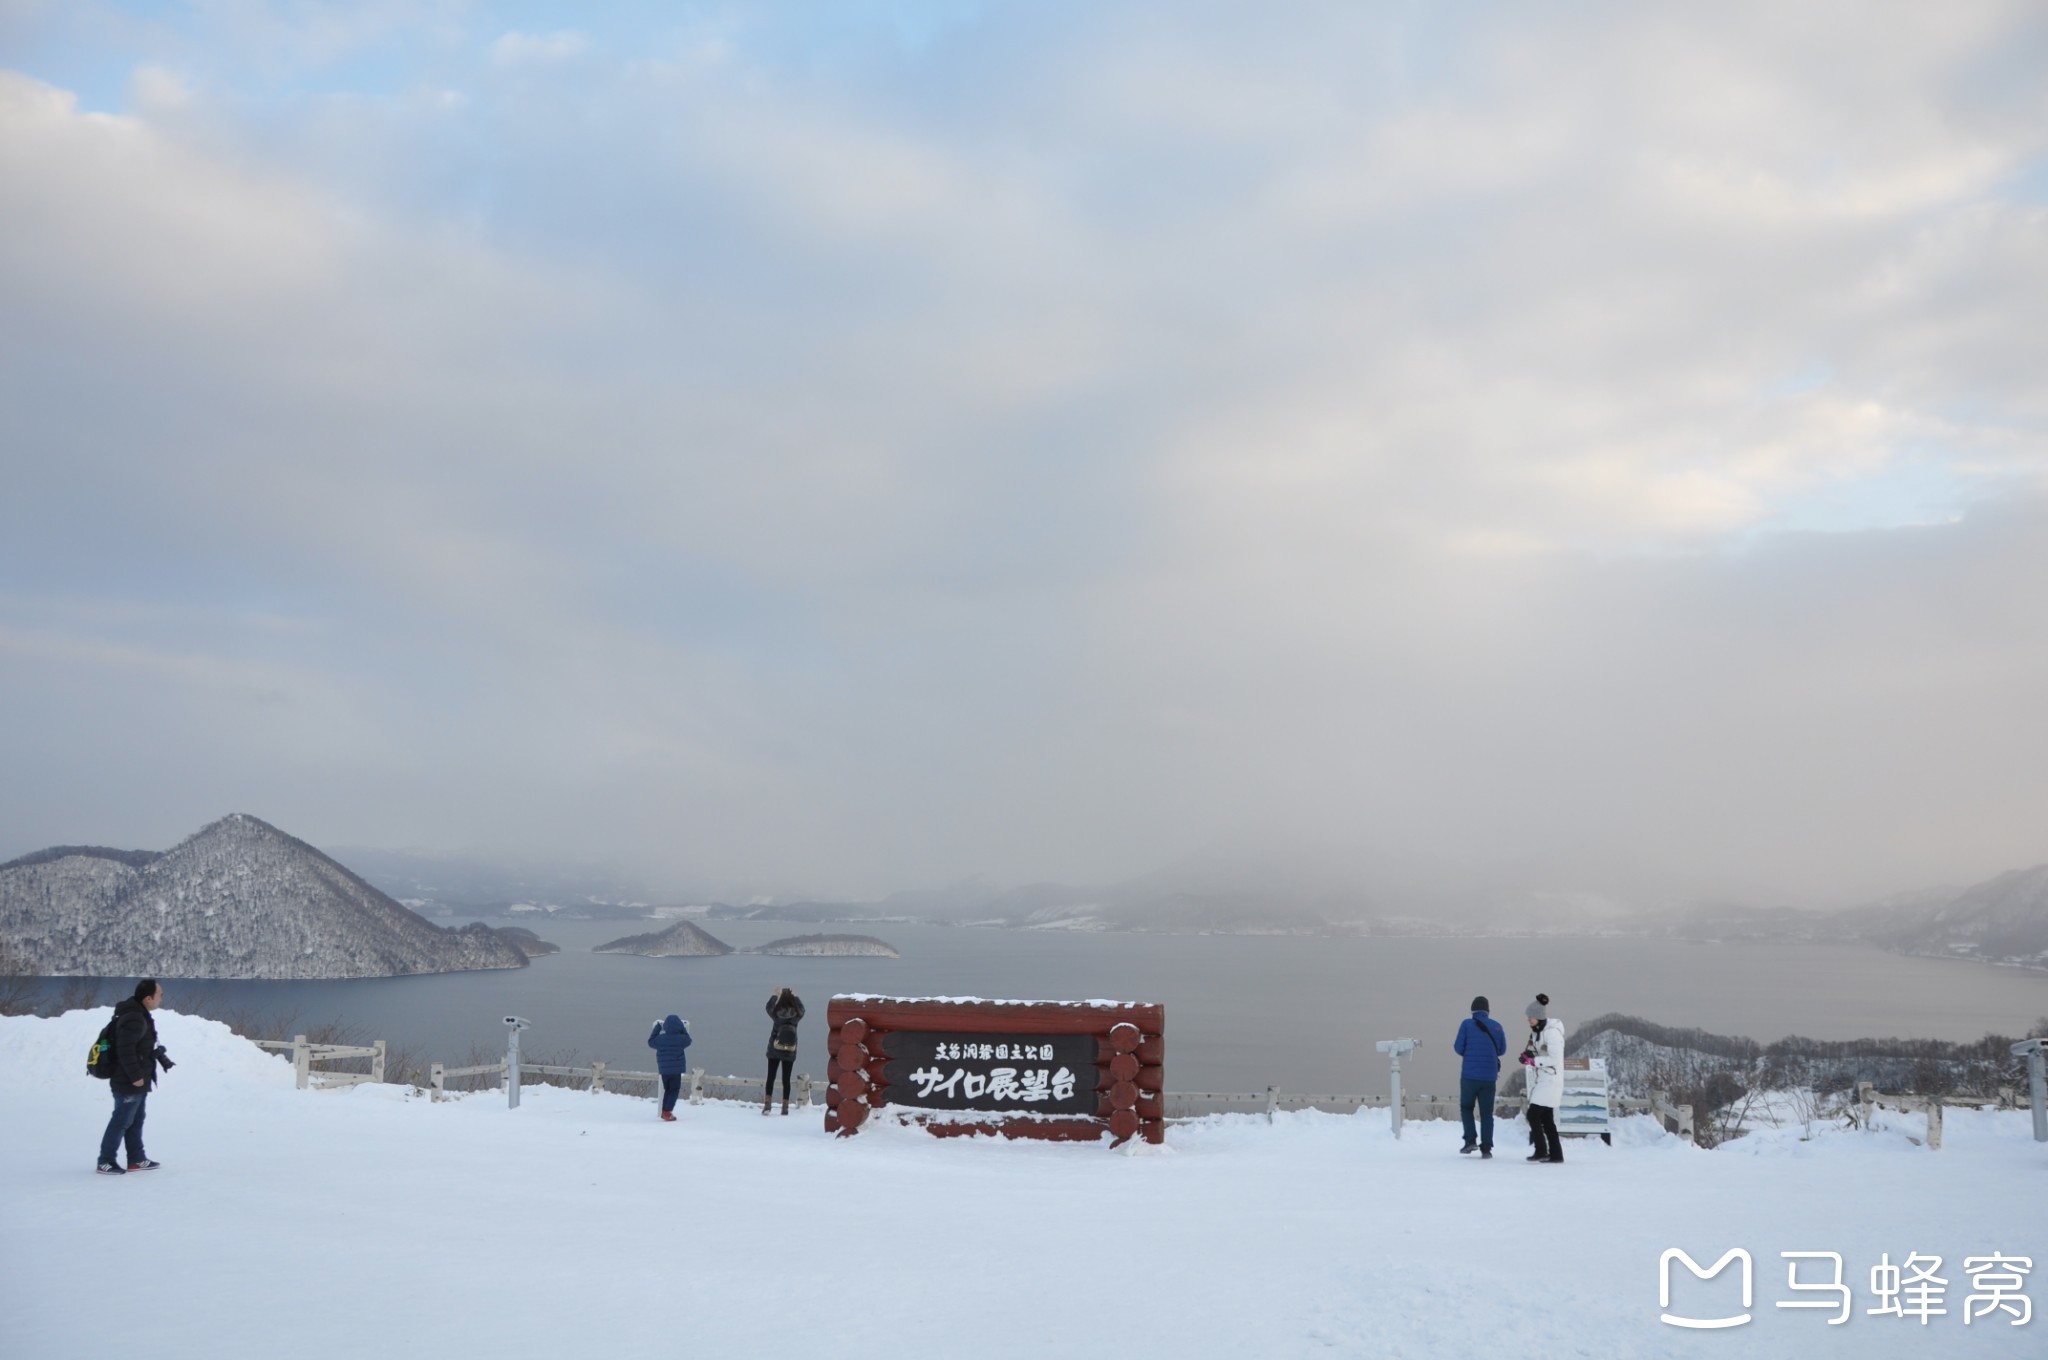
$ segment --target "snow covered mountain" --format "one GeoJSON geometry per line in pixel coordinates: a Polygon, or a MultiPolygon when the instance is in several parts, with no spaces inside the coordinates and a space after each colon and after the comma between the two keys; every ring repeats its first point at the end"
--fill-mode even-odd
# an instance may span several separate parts
{"type": "Polygon", "coordinates": [[[885,941],[873,936],[856,934],[808,934],[776,940],[743,952],[790,957],[848,957],[855,956],[901,958],[899,951],[885,941]]]}
{"type": "Polygon", "coordinates": [[[2048,864],[2005,873],[1956,893],[1940,893],[1899,899],[1851,914],[1867,939],[1904,953],[1971,957],[2034,968],[2048,968],[2048,864]]]}
{"type": "Polygon", "coordinates": [[[41,975],[267,979],[347,978],[523,967],[527,956],[487,927],[437,928],[312,847],[249,815],[234,814],[215,822],[167,852],[114,851],[95,847],[55,847],[0,865],[0,935],[41,975]]]}
{"type": "Polygon", "coordinates": [[[733,953],[733,948],[692,923],[681,921],[663,931],[624,937],[597,946],[592,952],[633,954],[650,957],[697,956],[715,956],[733,953]]]}

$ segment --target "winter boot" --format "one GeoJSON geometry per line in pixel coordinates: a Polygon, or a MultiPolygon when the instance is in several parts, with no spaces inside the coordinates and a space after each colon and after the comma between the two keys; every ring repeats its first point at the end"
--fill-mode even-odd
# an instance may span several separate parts
{"type": "Polygon", "coordinates": [[[782,1102],[780,1112],[782,1116],[788,1116],[790,1111],[788,1098],[786,1096],[782,1102]]]}
{"type": "Polygon", "coordinates": [[[1491,1146],[1487,1145],[1483,1145],[1479,1150],[1482,1158],[1488,1160],[1492,1159],[1493,1154],[1491,1146]]]}
{"type": "Polygon", "coordinates": [[[660,1112],[660,1119],[665,1122],[676,1122],[676,1117],[672,1111],[665,1110],[660,1112]]]}
{"type": "Polygon", "coordinates": [[[1459,1150],[1460,1155],[1469,1154],[1476,1150],[1478,1146],[1476,1140],[1467,1139],[1463,1144],[1459,1150]]]}
{"type": "Polygon", "coordinates": [[[764,1117],[770,1115],[773,1102],[772,1095],[764,1095],[763,1107],[761,1112],[764,1117]]]}

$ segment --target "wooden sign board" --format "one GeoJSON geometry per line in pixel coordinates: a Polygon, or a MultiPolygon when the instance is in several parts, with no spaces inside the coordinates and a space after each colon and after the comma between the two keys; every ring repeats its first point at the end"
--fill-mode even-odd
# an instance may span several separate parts
{"type": "Polygon", "coordinates": [[[827,1131],[850,1136],[875,1110],[898,1106],[935,1135],[990,1134],[1063,1140],[1094,1140],[1108,1133],[1118,1144],[1136,1136],[1153,1143],[1163,1142],[1163,1006],[1114,1002],[993,1001],[974,998],[898,998],[856,994],[833,997],[828,1006],[827,1131]]]}

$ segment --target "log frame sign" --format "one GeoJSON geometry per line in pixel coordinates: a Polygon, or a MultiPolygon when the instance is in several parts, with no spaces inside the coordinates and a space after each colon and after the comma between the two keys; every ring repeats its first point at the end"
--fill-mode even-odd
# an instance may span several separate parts
{"type": "Polygon", "coordinates": [[[897,1106],[936,1135],[988,1133],[1059,1140],[1095,1140],[1107,1132],[1118,1144],[1139,1136],[1152,1143],[1163,1142],[1163,1007],[1155,1004],[887,997],[857,994],[833,996],[828,1007],[827,1132],[854,1134],[875,1109],[897,1106]]]}

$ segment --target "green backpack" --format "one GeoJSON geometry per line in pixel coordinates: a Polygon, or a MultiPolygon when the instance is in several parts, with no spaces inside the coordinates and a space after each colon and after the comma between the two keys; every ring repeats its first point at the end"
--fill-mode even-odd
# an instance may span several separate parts
{"type": "Polygon", "coordinates": [[[114,1039],[115,1020],[110,1020],[100,1033],[88,1052],[86,1071],[88,1076],[96,1079],[109,1080],[119,1075],[119,1067],[114,1051],[114,1039]]]}

